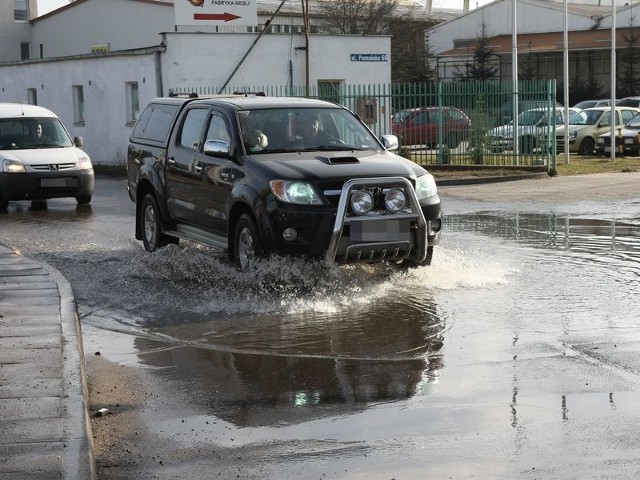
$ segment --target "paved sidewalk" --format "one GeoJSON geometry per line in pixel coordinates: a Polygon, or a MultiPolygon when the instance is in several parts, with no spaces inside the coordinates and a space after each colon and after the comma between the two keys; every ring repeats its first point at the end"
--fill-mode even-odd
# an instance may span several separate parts
{"type": "Polygon", "coordinates": [[[48,265],[23,256],[0,244],[0,480],[36,479],[41,480],[90,480],[95,478],[95,465],[92,449],[92,440],[88,411],[88,399],[79,319],[72,290],[67,280],[56,270],[48,265]]]}

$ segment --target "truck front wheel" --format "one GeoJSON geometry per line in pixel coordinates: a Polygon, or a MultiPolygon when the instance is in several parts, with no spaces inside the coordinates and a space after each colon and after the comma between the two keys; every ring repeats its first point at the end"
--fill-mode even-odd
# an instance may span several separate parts
{"type": "Polygon", "coordinates": [[[159,248],[165,246],[169,243],[177,243],[177,239],[169,237],[162,233],[162,223],[156,199],[153,195],[148,194],[144,197],[140,211],[140,221],[142,226],[143,240],[144,247],[147,251],[152,252],[159,248]]]}
{"type": "Polygon", "coordinates": [[[250,215],[242,214],[237,222],[234,234],[234,263],[239,270],[246,270],[254,260],[264,255],[264,251],[261,243],[256,225],[250,215]]]}

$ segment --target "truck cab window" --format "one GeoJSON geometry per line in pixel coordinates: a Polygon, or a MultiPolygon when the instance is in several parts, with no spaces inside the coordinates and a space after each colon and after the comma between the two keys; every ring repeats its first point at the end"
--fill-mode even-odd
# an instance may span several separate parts
{"type": "Polygon", "coordinates": [[[207,109],[195,108],[187,112],[182,126],[178,140],[178,144],[183,147],[190,149],[197,150],[200,148],[200,143],[205,123],[207,119],[208,111],[207,109]]]}

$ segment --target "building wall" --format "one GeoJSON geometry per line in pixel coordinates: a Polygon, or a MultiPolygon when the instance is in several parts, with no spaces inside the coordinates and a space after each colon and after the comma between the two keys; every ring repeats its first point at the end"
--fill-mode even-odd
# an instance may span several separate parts
{"type": "MultiPolygon", "coordinates": [[[[14,18],[14,0],[0,0],[0,62],[17,60],[21,60],[21,43],[26,42],[31,42],[32,26],[28,21],[16,21],[14,18]]],[[[30,0],[29,5],[29,18],[34,18],[37,13],[36,4],[36,0],[30,0]]],[[[31,49],[31,56],[33,56],[33,49],[31,49]]]]}
{"type": "MultiPolygon", "coordinates": [[[[472,11],[455,19],[437,26],[430,30],[429,38],[434,55],[455,48],[454,42],[464,40],[473,40],[479,37],[483,22],[488,37],[513,33],[513,12],[512,8],[513,0],[501,0],[472,11]]],[[[516,14],[518,22],[517,27],[517,33],[531,33],[558,32],[564,30],[564,14],[560,4],[536,0],[518,0],[516,14]]],[[[594,22],[588,14],[580,15],[569,13],[568,20],[569,30],[587,30],[593,26],[594,22]]]]}
{"type": "Polygon", "coordinates": [[[109,45],[109,51],[142,48],[161,44],[160,31],[174,31],[174,18],[173,5],[165,2],[153,1],[144,2],[127,0],[84,0],[68,6],[57,14],[43,17],[34,22],[33,37],[34,57],[38,59],[41,44],[44,58],[91,53],[91,45],[104,44],[109,45]]]}
{"type": "MultiPolygon", "coordinates": [[[[38,60],[0,64],[0,102],[28,102],[28,89],[36,89],[37,103],[56,112],[73,136],[82,136],[85,144],[84,149],[97,165],[125,165],[126,149],[132,126],[127,120],[127,82],[136,82],[138,86],[140,111],[154,97],[168,94],[172,87],[216,87],[221,85],[255,39],[255,34],[205,34],[173,33],[166,36],[166,47],[162,47],[100,55],[81,55],[60,59],[38,60]],[[73,85],[82,85],[85,105],[85,123],[74,123],[73,85]]],[[[350,53],[390,55],[390,37],[332,36],[312,36],[311,41],[313,59],[310,65],[311,83],[315,85],[320,80],[337,80],[348,84],[391,83],[390,61],[370,62],[351,62],[350,53]]],[[[295,86],[303,85],[305,68],[303,51],[295,52],[295,46],[302,45],[303,36],[264,35],[229,86],[286,86],[288,65],[291,58],[295,86]]]]}
{"type": "MultiPolygon", "coordinates": [[[[188,87],[222,87],[230,75],[256,39],[256,34],[224,34],[170,33],[165,35],[167,49],[163,59],[163,83],[166,90],[188,87]]],[[[315,85],[320,80],[340,80],[346,83],[387,83],[391,82],[390,53],[390,38],[385,36],[345,36],[311,35],[310,40],[310,84],[315,85]],[[385,54],[388,61],[357,62],[351,61],[351,54],[375,54],[385,54]]],[[[247,87],[281,85],[303,86],[306,82],[305,50],[299,50],[306,43],[303,35],[282,35],[272,34],[263,36],[253,49],[231,80],[229,86],[247,87]]]]}
{"type": "Polygon", "coordinates": [[[142,108],[148,99],[155,97],[158,91],[155,72],[155,57],[153,53],[137,55],[100,56],[91,58],[76,58],[57,61],[36,61],[0,66],[0,102],[27,102],[27,88],[35,88],[37,92],[37,103],[54,111],[60,117],[72,136],[83,136],[84,149],[96,164],[111,165],[125,165],[127,142],[132,127],[127,121],[126,82],[137,82],[142,108]],[[72,89],[74,85],[83,85],[85,108],[85,124],[74,124],[73,98],[72,89]]]}

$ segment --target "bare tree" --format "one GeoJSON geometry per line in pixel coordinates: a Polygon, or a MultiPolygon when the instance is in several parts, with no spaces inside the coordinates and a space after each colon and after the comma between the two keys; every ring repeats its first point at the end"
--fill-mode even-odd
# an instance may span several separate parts
{"type": "Polygon", "coordinates": [[[399,0],[326,0],[317,3],[314,7],[324,20],[322,23],[332,31],[344,34],[361,34],[365,35],[388,34],[389,30],[390,19],[397,15],[399,0]]]}
{"type": "Polygon", "coordinates": [[[392,67],[392,80],[396,82],[405,83],[428,82],[436,80],[436,74],[433,64],[434,55],[431,49],[429,30],[433,22],[416,19],[393,19],[390,24],[392,67]]]}
{"type": "Polygon", "coordinates": [[[408,8],[398,0],[324,0],[314,4],[314,9],[321,19],[322,28],[327,31],[343,34],[391,35],[392,82],[423,82],[435,79],[435,73],[431,65],[432,53],[430,49],[427,32],[435,22],[417,17],[413,8],[408,8]]]}

